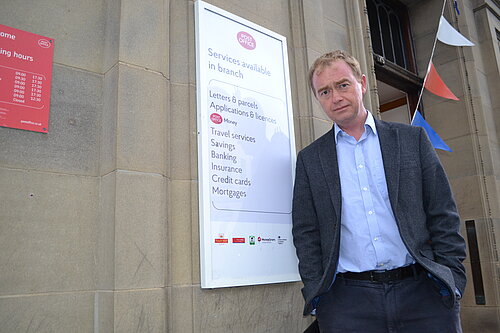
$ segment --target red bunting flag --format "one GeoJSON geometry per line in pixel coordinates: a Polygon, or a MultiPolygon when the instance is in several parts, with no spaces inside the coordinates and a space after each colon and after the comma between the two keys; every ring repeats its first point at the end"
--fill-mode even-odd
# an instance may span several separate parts
{"type": "Polygon", "coordinates": [[[445,98],[455,100],[459,100],[451,91],[446,85],[441,78],[437,72],[432,62],[430,64],[427,76],[424,85],[425,88],[434,94],[445,98]]]}

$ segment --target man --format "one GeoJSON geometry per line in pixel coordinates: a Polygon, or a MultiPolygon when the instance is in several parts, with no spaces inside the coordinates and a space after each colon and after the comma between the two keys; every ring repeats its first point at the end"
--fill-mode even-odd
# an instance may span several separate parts
{"type": "Polygon", "coordinates": [[[304,316],[315,312],[321,332],[426,332],[461,332],[459,316],[459,300],[467,282],[462,262],[465,257],[465,243],[459,232],[460,221],[445,172],[424,130],[419,127],[378,121],[365,108],[362,100],[366,90],[366,77],[361,72],[358,61],[344,51],[335,51],[319,57],[309,71],[310,85],[314,95],[327,115],[334,123],[333,129],[298,153],[293,203],[293,238],[299,260],[299,269],[304,286],[302,290],[305,299],[304,316]]]}

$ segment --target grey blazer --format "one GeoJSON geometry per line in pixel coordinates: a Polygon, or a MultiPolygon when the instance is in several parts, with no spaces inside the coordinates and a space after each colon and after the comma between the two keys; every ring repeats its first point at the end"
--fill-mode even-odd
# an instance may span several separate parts
{"type": "MultiPolygon", "coordinates": [[[[466,254],[464,239],[459,235],[460,220],[447,177],[435,151],[423,128],[375,120],[381,148],[390,201],[402,239],[412,257],[429,272],[442,281],[450,291],[451,297],[443,300],[448,307],[454,306],[455,298],[455,287],[463,293],[466,282],[465,268],[462,264],[466,254]]],[[[333,129],[299,152],[297,159],[293,204],[293,239],[299,261],[299,271],[304,285],[302,292],[305,300],[304,315],[310,314],[313,309],[313,299],[328,291],[336,272],[339,254],[341,207],[341,191],[333,129]]]]}

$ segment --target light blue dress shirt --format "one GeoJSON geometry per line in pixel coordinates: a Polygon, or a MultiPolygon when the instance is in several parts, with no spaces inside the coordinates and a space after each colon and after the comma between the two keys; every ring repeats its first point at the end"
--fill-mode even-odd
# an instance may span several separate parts
{"type": "Polygon", "coordinates": [[[412,264],[414,260],[408,252],[401,238],[390,203],[388,193],[379,140],[372,113],[368,112],[365,124],[365,130],[359,141],[342,130],[335,123],[334,127],[342,196],[341,227],[340,254],[337,272],[359,272],[373,270],[388,270],[412,264]]]}

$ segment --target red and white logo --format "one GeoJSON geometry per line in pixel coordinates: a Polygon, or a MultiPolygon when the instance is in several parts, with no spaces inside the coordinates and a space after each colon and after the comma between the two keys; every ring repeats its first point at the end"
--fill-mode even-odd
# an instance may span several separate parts
{"type": "Polygon", "coordinates": [[[221,115],[217,113],[213,113],[210,115],[210,119],[213,123],[217,124],[221,124],[223,121],[223,119],[221,115]]]}
{"type": "Polygon", "coordinates": [[[245,238],[232,238],[232,243],[245,243],[245,238]]]}
{"type": "Polygon", "coordinates": [[[256,48],[256,42],[254,38],[249,34],[245,32],[242,31],[237,34],[237,39],[240,44],[245,48],[249,50],[252,50],[256,48]]]}
{"type": "Polygon", "coordinates": [[[228,238],[224,238],[224,234],[219,234],[217,238],[215,238],[215,243],[218,244],[227,244],[228,242],[228,238]]]}
{"type": "Polygon", "coordinates": [[[51,46],[51,45],[50,41],[49,41],[45,39],[39,39],[38,41],[38,45],[43,48],[50,48],[51,46]]]}

